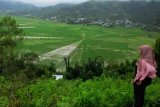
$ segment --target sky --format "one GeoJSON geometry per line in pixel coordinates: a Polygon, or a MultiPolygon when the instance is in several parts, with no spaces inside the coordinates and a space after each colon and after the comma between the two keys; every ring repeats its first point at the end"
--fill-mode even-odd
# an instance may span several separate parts
{"type": "MultiPolygon", "coordinates": [[[[37,6],[44,6],[55,5],[61,3],[74,3],[75,4],[85,2],[90,0],[3,0],[6,1],[17,1],[26,3],[33,4],[37,6]]],[[[107,0],[92,0],[95,1],[107,1],[107,0]]],[[[115,0],[118,1],[127,1],[125,0],[115,0]]],[[[112,1],[113,0],[109,0],[108,1],[112,1]]]]}
{"type": "Polygon", "coordinates": [[[5,0],[8,1],[18,1],[26,3],[33,4],[37,6],[42,6],[55,5],[61,3],[75,3],[73,4],[77,3],[81,3],[89,0],[5,0]]]}

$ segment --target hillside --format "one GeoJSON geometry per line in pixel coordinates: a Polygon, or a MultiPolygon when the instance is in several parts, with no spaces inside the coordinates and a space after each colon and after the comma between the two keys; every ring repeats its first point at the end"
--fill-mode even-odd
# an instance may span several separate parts
{"type": "Polygon", "coordinates": [[[69,4],[65,3],[61,3],[53,6],[49,6],[42,9],[59,9],[71,7],[75,5],[76,4],[71,4],[67,3],[69,4]]]}
{"type": "Polygon", "coordinates": [[[59,16],[57,17],[61,18],[63,17],[71,19],[74,18],[79,18],[84,17],[82,18],[97,19],[106,19],[106,18],[110,20],[127,19],[134,21],[142,22],[146,24],[150,23],[155,24],[158,22],[159,22],[160,16],[160,2],[87,2],[70,8],[64,9],[62,9],[52,14],[55,16],[59,16]]]}
{"type": "Polygon", "coordinates": [[[160,25],[160,2],[158,1],[152,1],[148,2],[142,1],[119,2],[115,1],[106,1],[100,2],[94,1],[91,1],[76,5],[61,5],[46,7],[35,11],[35,10],[29,12],[27,11],[21,11],[13,13],[12,14],[20,15],[24,15],[31,14],[33,18],[34,17],[38,17],[50,19],[55,19],[56,17],[56,20],[64,22],[75,22],[80,21],[77,19],[81,18],[88,19],[84,22],[88,23],[92,21],[103,20],[111,22],[114,21],[121,20],[123,21],[127,19],[136,23],[141,23],[151,25],[160,25]]]}
{"type": "Polygon", "coordinates": [[[0,11],[15,11],[22,10],[35,9],[36,7],[34,5],[22,3],[21,2],[17,2],[5,1],[1,0],[3,1],[0,1],[0,11]]]}

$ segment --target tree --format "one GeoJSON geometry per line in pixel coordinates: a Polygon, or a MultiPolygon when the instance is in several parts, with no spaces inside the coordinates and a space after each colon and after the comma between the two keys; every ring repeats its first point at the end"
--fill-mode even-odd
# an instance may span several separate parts
{"type": "Polygon", "coordinates": [[[7,17],[3,17],[0,21],[0,72],[7,71],[9,68],[14,69],[12,68],[11,68],[13,64],[15,57],[16,57],[13,52],[14,52],[14,51],[17,41],[19,41],[21,37],[23,34],[22,29],[19,29],[18,27],[18,23],[17,25],[16,20],[13,19],[9,16],[5,16],[7,17]],[[20,37],[17,37],[18,36],[20,37]]]}
{"type": "MultiPolygon", "coordinates": [[[[11,52],[7,52],[8,54],[12,54],[13,50],[16,45],[16,43],[20,38],[23,33],[21,28],[20,30],[18,27],[18,23],[17,25],[16,20],[12,19],[10,16],[6,16],[5,18],[4,16],[0,22],[0,44],[1,48],[3,48],[7,49],[6,48],[11,52]],[[18,35],[19,37],[16,36],[18,35]]],[[[3,50],[5,49],[1,49],[3,50]]]]}
{"type": "Polygon", "coordinates": [[[0,36],[11,36],[18,35],[22,33],[22,29],[20,29],[18,28],[18,24],[17,24],[15,19],[13,19],[9,16],[6,16],[5,18],[4,16],[0,22],[0,36]]]}
{"type": "Polygon", "coordinates": [[[160,39],[159,37],[156,41],[154,48],[155,52],[156,59],[158,67],[159,69],[160,67],[160,39]]]}

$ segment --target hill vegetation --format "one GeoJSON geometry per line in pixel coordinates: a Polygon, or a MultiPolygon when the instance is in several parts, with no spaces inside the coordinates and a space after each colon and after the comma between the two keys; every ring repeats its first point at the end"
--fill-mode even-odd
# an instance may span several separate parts
{"type": "Polygon", "coordinates": [[[6,12],[12,15],[20,15],[28,17],[36,17],[45,19],[49,20],[54,20],[62,22],[74,24],[74,23],[79,24],[83,24],[88,25],[92,24],[93,25],[98,25],[106,27],[123,26],[131,27],[136,26],[138,26],[150,31],[160,31],[159,24],[160,26],[160,3],[158,0],[140,1],[135,0],[125,1],[98,1],[90,0],[92,1],[84,2],[85,3],[74,5],[76,4],[59,4],[54,6],[44,7],[36,7],[32,5],[18,2],[1,1],[0,6],[0,11],[6,12]]]}
{"type": "Polygon", "coordinates": [[[15,2],[2,0],[0,2],[0,11],[6,12],[15,11],[22,10],[26,10],[35,9],[36,7],[34,5],[22,3],[23,2],[15,2]]]}
{"type": "Polygon", "coordinates": [[[105,26],[114,25],[123,25],[126,23],[128,23],[135,26],[141,26],[145,27],[146,26],[150,27],[151,26],[157,29],[159,29],[160,21],[160,2],[158,1],[136,1],[132,0],[134,1],[125,1],[121,2],[115,1],[89,1],[81,4],[75,5],[66,5],[68,4],[59,5],[51,7],[47,7],[36,10],[28,11],[21,11],[13,13],[11,14],[22,15],[28,15],[31,17],[38,17],[46,19],[56,20],[69,23],[75,23],[94,24],[101,24],[105,26]]]}

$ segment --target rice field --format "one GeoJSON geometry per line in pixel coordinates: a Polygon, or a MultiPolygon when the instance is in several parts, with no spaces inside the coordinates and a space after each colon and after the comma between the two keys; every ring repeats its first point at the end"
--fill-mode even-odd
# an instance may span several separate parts
{"type": "Polygon", "coordinates": [[[72,25],[63,23],[45,20],[29,18],[19,17],[14,17],[17,21],[19,25],[19,27],[23,29],[25,33],[25,35],[24,40],[19,43],[17,47],[17,50],[22,53],[29,52],[35,52],[41,55],[46,53],[68,45],[78,41],[83,40],[83,41],[79,47],[78,46],[72,57],[72,63],[80,62],[89,58],[92,58],[98,56],[102,56],[105,61],[113,60],[114,61],[119,61],[130,60],[134,59],[138,57],[138,46],[142,45],[143,44],[147,44],[152,46],[154,44],[156,36],[160,36],[159,34],[152,32],[150,32],[144,31],[139,28],[128,28],[122,27],[108,28],[97,26],[72,25]]]}

